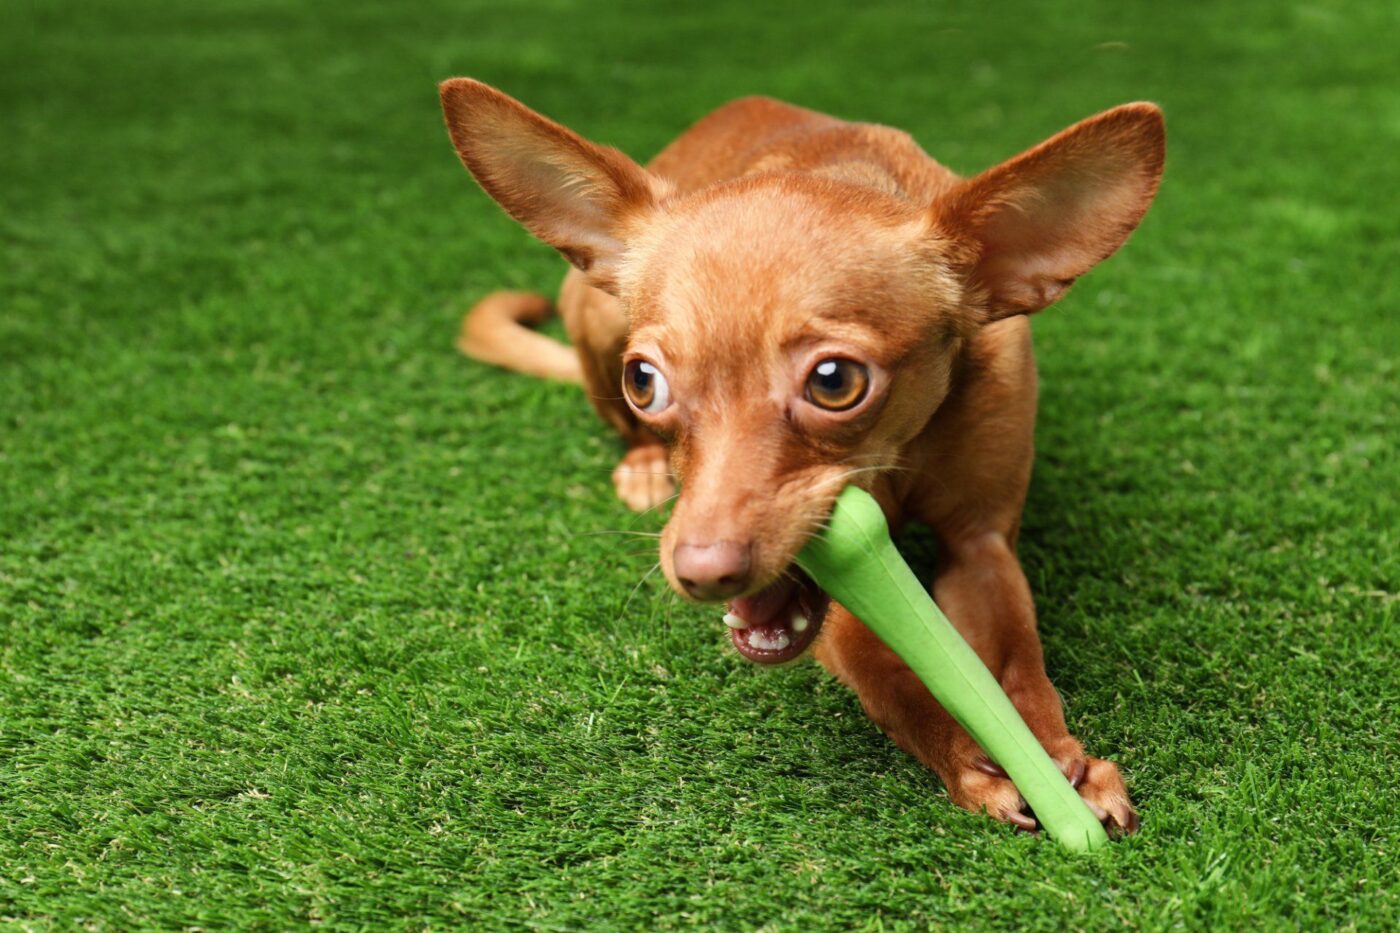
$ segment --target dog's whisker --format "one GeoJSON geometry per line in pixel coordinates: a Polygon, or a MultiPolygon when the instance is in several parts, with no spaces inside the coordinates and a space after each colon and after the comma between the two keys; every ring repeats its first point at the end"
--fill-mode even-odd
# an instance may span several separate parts
{"type": "Polygon", "coordinates": [[[660,569],[661,564],[658,560],[642,577],[630,592],[622,608],[618,614],[617,621],[621,621],[625,617],[630,606],[631,601],[636,594],[653,574],[660,569]]]}
{"type": "Polygon", "coordinates": [[[668,589],[665,598],[665,615],[663,621],[663,626],[668,636],[670,632],[674,609],[679,600],[676,594],[673,590],[668,589]]]}
{"type": "MultiPolygon", "coordinates": [[[[643,476],[659,476],[674,477],[673,473],[669,471],[655,471],[630,469],[626,472],[630,475],[643,476]]],[[[616,472],[617,467],[594,467],[590,469],[596,469],[611,474],[616,472]]]]}
{"type": "Polygon", "coordinates": [[[814,491],[824,491],[832,486],[844,485],[857,476],[872,473],[882,473],[897,470],[908,470],[906,468],[881,464],[876,466],[858,467],[843,471],[836,475],[819,480],[814,485],[814,491]]]}
{"type": "Polygon", "coordinates": [[[874,465],[876,466],[861,467],[853,468],[845,473],[844,477],[848,478],[851,476],[874,472],[882,472],[907,471],[910,469],[895,466],[885,465],[874,465]]]}
{"type": "Polygon", "coordinates": [[[679,497],[680,493],[678,492],[636,514],[632,519],[633,523],[637,522],[646,516],[673,501],[679,497]]]}
{"type": "Polygon", "coordinates": [[[572,536],[583,537],[614,535],[633,536],[638,537],[657,538],[661,537],[661,533],[624,529],[620,530],[602,530],[578,532],[572,532],[572,536]]]}

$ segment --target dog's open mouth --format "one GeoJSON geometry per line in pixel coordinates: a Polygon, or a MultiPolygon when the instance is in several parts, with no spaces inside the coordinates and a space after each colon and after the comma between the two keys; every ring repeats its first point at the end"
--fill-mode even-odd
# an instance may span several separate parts
{"type": "Polygon", "coordinates": [[[776,664],[797,658],[812,644],[821,627],[830,604],[830,597],[794,565],[777,581],[752,595],[735,599],[728,605],[724,620],[731,630],[732,642],[741,655],[755,663],[776,664]]]}

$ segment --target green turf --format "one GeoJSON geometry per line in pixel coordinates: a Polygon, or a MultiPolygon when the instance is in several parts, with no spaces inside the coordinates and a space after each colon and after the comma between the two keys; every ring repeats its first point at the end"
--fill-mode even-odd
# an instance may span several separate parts
{"type": "Polygon", "coordinates": [[[0,921],[104,928],[265,926],[730,927],[1395,927],[1400,921],[1397,677],[1400,222],[1396,210],[1395,5],[1370,3],[932,5],[692,3],[665,15],[652,4],[276,3],[19,0],[4,7],[0,62],[0,921]],[[488,79],[587,134],[644,158],[713,105],[755,91],[904,127],[956,170],[975,171],[1106,105],[1147,97],[1167,109],[1171,150],[1163,194],[1129,247],[1035,324],[1043,383],[1039,451],[1021,552],[1039,602],[1049,665],[1080,737],[1123,765],[1144,817],[1142,834],[1088,861],[951,807],[937,780],[883,739],[852,696],[812,664],[761,672],[733,654],[717,612],[679,604],[654,575],[648,541],[596,533],[655,527],[615,503],[607,478],[618,448],[575,391],[465,363],[450,343],[468,300],[494,286],[553,288],[563,264],[507,221],[470,183],[445,140],[433,85],[454,73],[488,79]]]}

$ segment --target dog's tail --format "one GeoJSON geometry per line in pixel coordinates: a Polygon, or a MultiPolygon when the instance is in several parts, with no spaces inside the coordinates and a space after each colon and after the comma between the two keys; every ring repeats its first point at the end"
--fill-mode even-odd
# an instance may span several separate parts
{"type": "Polygon", "coordinates": [[[553,304],[544,296],[530,292],[498,291],[483,298],[464,317],[456,346],[465,355],[484,362],[538,377],[581,384],[583,380],[582,368],[576,352],[567,345],[530,329],[527,325],[538,325],[554,314],[553,304]]]}

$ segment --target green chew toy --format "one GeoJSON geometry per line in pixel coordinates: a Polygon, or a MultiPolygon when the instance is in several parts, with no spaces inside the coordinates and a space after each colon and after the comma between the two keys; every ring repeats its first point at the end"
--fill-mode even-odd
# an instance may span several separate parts
{"type": "Polygon", "coordinates": [[[1010,777],[1046,831],[1068,849],[1088,851],[1109,841],[1104,829],[1035,738],[986,666],[943,614],[899,554],[892,541],[881,508],[867,492],[850,485],[839,496],[826,531],[812,539],[798,556],[798,563],[830,595],[857,616],[912,668],[938,701],[1010,777]]]}

